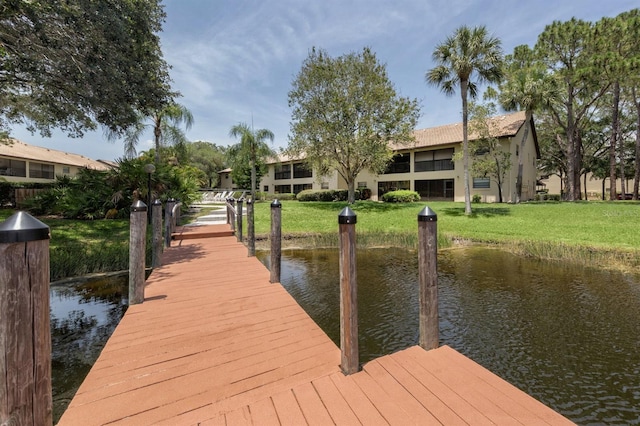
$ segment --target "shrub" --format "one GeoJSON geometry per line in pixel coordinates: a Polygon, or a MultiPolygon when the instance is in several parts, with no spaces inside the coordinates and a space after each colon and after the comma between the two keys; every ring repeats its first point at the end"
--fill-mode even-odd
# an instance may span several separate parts
{"type": "MultiPolygon", "coordinates": [[[[341,201],[348,201],[348,190],[344,189],[340,189],[338,190],[305,190],[300,192],[297,196],[297,200],[302,202],[311,201],[320,201],[324,202],[341,201]]],[[[355,199],[357,200],[362,199],[360,190],[355,190],[355,199]]]]}
{"type": "Polygon", "coordinates": [[[382,201],[387,202],[401,203],[414,202],[420,201],[420,196],[417,192],[408,190],[396,190],[398,191],[393,191],[385,193],[382,197],[382,201]]]}
{"type": "Polygon", "coordinates": [[[477,194],[474,194],[472,198],[472,202],[475,203],[481,203],[482,198],[481,195],[477,194]]]}
{"type": "Polygon", "coordinates": [[[537,201],[561,201],[561,198],[560,194],[539,193],[535,195],[534,200],[537,201]]]}

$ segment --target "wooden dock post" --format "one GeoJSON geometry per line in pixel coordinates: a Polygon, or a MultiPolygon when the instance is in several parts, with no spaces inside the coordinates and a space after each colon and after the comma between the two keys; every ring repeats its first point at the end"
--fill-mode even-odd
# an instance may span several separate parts
{"type": "Polygon", "coordinates": [[[173,231],[172,226],[172,212],[176,202],[174,198],[168,198],[165,204],[165,247],[171,247],[171,235],[173,231]]]}
{"type": "Polygon", "coordinates": [[[255,234],[254,211],[254,202],[252,198],[247,201],[247,238],[248,256],[251,257],[255,256],[255,234]]]}
{"type": "Polygon", "coordinates": [[[142,303],[144,299],[145,273],[146,235],[147,217],[147,207],[145,203],[138,199],[131,207],[130,220],[129,268],[129,305],[142,303]]]}
{"type": "Polygon", "coordinates": [[[17,212],[0,224],[0,425],[52,425],[51,342],[49,291],[50,260],[49,247],[50,231],[48,226],[24,212],[17,212]]]}
{"type": "Polygon", "coordinates": [[[153,229],[152,238],[152,267],[155,268],[161,266],[162,262],[163,243],[162,230],[162,204],[159,199],[155,199],[152,205],[152,223],[153,229]]]}
{"type": "Polygon", "coordinates": [[[280,282],[281,270],[281,204],[276,198],[271,204],[271,229],[270,238],[271,242],[270,263],[270,282],[275,283],[280,282]]]}
{"type": "Polygon", "coordinates": [[[231,229],[235,234],[236,230],[236,217],[237,215],[235,205],[235,199],[231,197],[227,199],[227,203],[230,209],[230,221],[231,229]]]}
{"type": "Polygon", "coordinates": [[[236,235],[238,243],[243,241],[243,198],[241,197],[237,200],[236,215],[237,230],[236,235]]]}
{"type": "Polygon", "coordinates": [[[425,207],[418,215],[419,239],[418,265],[419,269],[419,345],[426,350],[436,349],[439,345],[438,289],[437,280],[437,215],[429,207],[425,207]]]}
{"type": "Polygon", "coordinates": [[[359,371],[358,323],[357,299],[356,242],[355,225],[357,221],[357,216],[349,207],[345,207],[338,216],[340,243],[340,321],[341,329],[340,336],[341,358],[341,368],[345,376],[359,371]]]}

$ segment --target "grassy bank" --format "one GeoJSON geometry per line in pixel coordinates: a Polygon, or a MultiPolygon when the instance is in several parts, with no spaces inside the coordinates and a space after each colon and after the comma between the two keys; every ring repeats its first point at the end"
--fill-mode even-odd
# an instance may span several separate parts
{"type": "MultiPolygon", "coordinates": [[[[351,207],[357,215],[358,247],[392,246],[413,249],[417,248],[417,215],[426,204],[438,214],[438,241],[441,248],[463,243],[477,243],[498,245],[518,254],[544,259],[567,260],[604,268],[632,271],[640,266],[640,203],[628,201],[620,202],[589,202],[571,203],[525,203],[517,205],[499,204],[474,204],[472,217],[465,216],[463,203],[439,202],[404,204],[392,204],[360,201],[351,207]]],[[[51,227],[51,280],[95,272],[107,272],[128,268],[128,250],[129,224],[127,220],[76,221],[46,218],[39,218],[51,227]]],[[[284,247],[338,247],[338,215],[347,203],[333,203],[285,201],[281,203],[284,247]]],[[[264,240],[257,244],[264,246],[270,228],[270,202],[255,204],[256,234],[264,240]]],[[[0,209],[0,221],[14,212],[0,209]]]]}
{"type": "MultiPolygon", "coordinates": [[[[590,202],[571,203],[525,203],[517,205],[501,204],[473,204],[473,216],[464,216],[464,205],[460,203],[436,202],[409,204],[389,204],[369,202],[359,202],[352,206],[358,217],[357,227],[358,243],[361,247],[374,246],[396,246],[415,248],[417,237],[417,215],[426,204],[438,215],[439,246],[445,247],[458,242],[468,242],[500,245],[522,255],[534,256],[539,258],[577,261],[596,266],[630,271],[640,265],[640,204],[636,202],[590,202]]],[[[312,246],[337,246],[338,214],[347,205],[343,203],[304,203],[284,201],[282,207],[282,219],[283,233],[288,239],[284,244],[303,247],[312,246]]],[[[269,233],[270,203],[258,203],[256,207],[256,233],[265,235],[269,233]]]]}

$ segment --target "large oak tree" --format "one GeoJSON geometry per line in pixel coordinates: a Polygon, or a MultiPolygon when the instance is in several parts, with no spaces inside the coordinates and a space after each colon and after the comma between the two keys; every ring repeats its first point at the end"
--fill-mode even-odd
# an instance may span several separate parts
{"type": "Polygon", "coordinates": [[[404,144],[413,140],[412,132],[419,116],[418,102],[398,95],[386,72],[386,66],[378,61],[374,53],[369,48],[332,58],[323,49],[312,49],[295,79],[288,97],[292,110],[291,135],[287,151],[292,157],[305,158],[309,166],[324,176],[335,169],[347,183],[349,204],[355,202],[355,182],[359,173],[365,170],[382,174],[392,156],[390,142],[404,144]]]}
{"type": "Polygon", "coordinates": [[[101,125],[113,132],[120,132],[137,121],[138,114],[148,115],[163,108],[174,94],[170,90],[168,67],[162,56],[158,34],[161,30],[165,15],[159,0],[78,0],[60,1],[38,0],[8,0],[0,3],[0,131],[6,132],[11,124],[23,124],[47,137],[53,128],[59,128],[72,136],[78,136],[101,125]]]}

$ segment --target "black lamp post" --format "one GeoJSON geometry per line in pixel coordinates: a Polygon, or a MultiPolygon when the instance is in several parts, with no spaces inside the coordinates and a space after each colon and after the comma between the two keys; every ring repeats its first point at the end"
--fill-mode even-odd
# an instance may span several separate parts
{"type": "Polygon", "coordinates": [[[154,164],[149,163],[144,166],[144,170],[148,175],[148,204],[147,202],[148,210],[147,208],[148,214],[148,223],[151,223],[151,205],[152,201],[151,186],[151,175],[155,172],[155,168],[154,164]]]}

